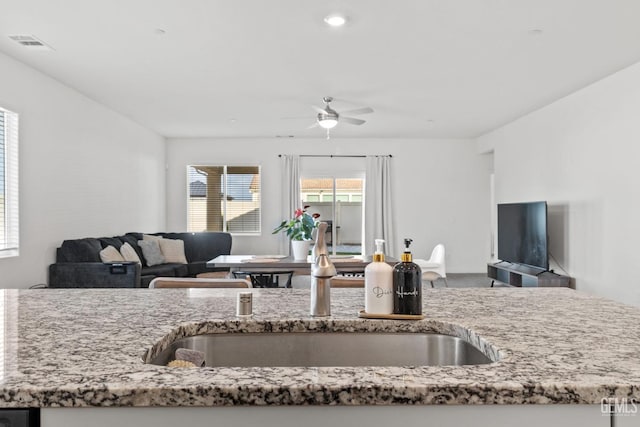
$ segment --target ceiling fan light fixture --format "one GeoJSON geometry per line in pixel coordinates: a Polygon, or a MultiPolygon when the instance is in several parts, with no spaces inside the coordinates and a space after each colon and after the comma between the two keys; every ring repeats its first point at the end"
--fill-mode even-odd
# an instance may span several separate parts
{"type": "Polygon", "coordinates": [[[335,127],[338,123],[338,120],[332,117],[318,117],[318,122],[319,126],[325,129],[331,129],[335,127]]]}
{"type": "Polygon", "coordinates": [[[340,27],[345,25],[347,20],[345,16],[338,14],[330,14],[324,18],[324,22],[328,25],[332,27],[340,27]]]}

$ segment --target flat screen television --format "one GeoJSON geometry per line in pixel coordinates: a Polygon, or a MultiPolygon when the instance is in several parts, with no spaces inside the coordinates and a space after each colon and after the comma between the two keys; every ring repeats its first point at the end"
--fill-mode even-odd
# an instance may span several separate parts
{"type": "Polygon", "coordinates": [[[498,258],[503,261],[527,265],[548,270],[549,266],[548,257],[547,218],[547,203],[541,202],[498,204],[497,214],[498,230],[498,258]]]}

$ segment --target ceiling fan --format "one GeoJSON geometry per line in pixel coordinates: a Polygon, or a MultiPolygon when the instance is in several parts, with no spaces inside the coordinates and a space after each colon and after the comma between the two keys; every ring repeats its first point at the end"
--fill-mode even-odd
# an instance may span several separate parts
{"type": "Polygon", "coordinates": [[[373,113],[373,109],[369,107],[349,110],[339,113],[335,110],[331,108],[330,104],[333,100],[333,97],[325,96],[323,100],[325,104],[324,108],[313,106],[311,107],[317,112],[316,121],[311,127],[319,126],[327,130],[327,139],[329,139],[329,131],[340,123],[342,122],[355,125],[363,125],[366,121],[361,119],[345,116],[346,114],[353,115],[359,115],[373,113]]]}

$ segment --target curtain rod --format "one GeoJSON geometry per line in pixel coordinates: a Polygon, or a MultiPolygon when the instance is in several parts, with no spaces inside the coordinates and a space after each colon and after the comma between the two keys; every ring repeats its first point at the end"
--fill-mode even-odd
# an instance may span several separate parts
{"type": "MultiPolygon", "coordinates": [[[[327,157],[330,158],[363,158],[368,157],[365,155],[299,155],[299,157],[304,157],[323,158],[327,157]]],[[[392,158],[393,157],[390,153],[389,155],[377,155],[375,156],[382,157],[388,157],[392,158]]],[[[284,155],[280,154],[279,153],[278,157],[282,157],[284,155]]]]}

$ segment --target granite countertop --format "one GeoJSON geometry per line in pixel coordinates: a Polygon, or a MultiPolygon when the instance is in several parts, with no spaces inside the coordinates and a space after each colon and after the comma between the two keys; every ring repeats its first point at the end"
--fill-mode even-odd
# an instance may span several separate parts
{"type": "Polygon", "coordinates": [[[296,405],[457,404],[531,404],[566,403],[599,404],[603,397],[640,398],[640,309],[567,289],[548,288],[534,289],[424,289],[424,321],[367,320],[356,317],[363,306],[363,289],[332,289],[332,317],[323,319],[309,317],[309,291],[290,289],[254,289],[254,317],[248,321],[235,318],[235,289],[90,289],[0,290],[0,407],[296,405]],[[222,332],[305,331],[432,331],[458,335],[469,340],[498,362],[473,366],[241,368],[173,368],[144,364],[142,358],[157,353],[175,336],[222,332]]]}

